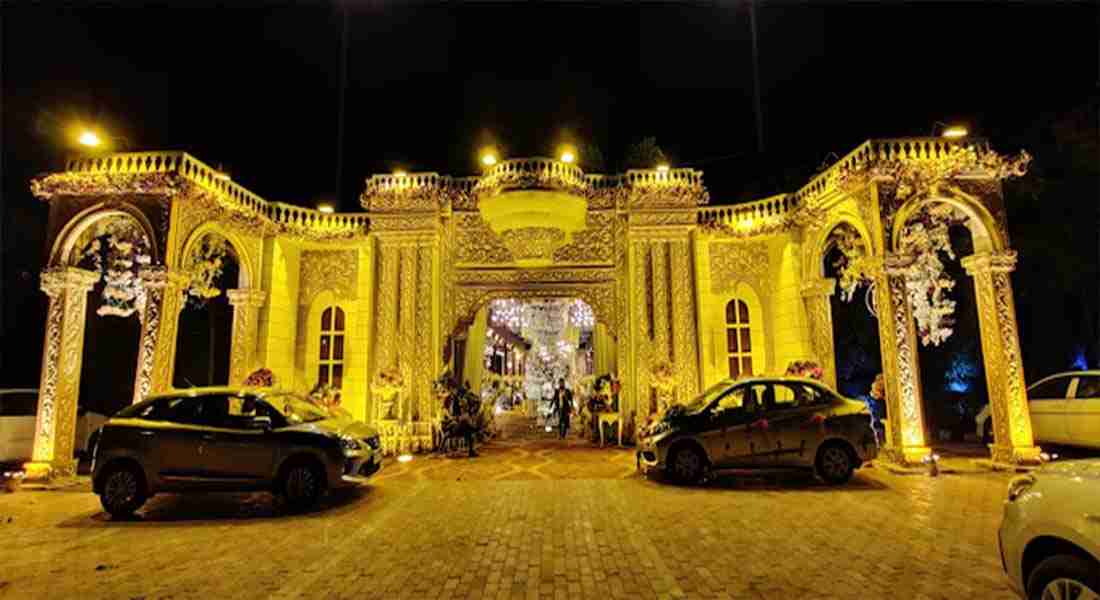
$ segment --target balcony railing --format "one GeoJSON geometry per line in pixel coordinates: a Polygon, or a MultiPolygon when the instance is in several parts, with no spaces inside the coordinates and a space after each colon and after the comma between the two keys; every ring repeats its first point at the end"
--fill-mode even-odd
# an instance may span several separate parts
{"type": "Polygon", "coordinates": [[[316,234],[347,233],[364,230],[369,223],[369,217],[361,213],[324,213],[314,209],[300,207],[279,202],[269,202],[231,180],[223,174],[184,152],[137,152],[116,154],[100,157],[86,157],[69,160],[66,170],[71,173],[119,174],[177,173],[184,178],[208,190],[219,194],[223,200],[239,208],[262,216],[277,224],[291,229],[306,230],[316,234]]]}
{"type": "Polygon", "coordinates": [[[794,197],[788,194],[781,194],[753,202],[733,205],[704,207],[697,209],[697,223],[702,224],[724,225],[734,227],[750,223],[754,225],[760,225],[770,222],[780,220],[796,209],[798,205],[794,197]]]}
{"type": "Polygon", "coordinates": [[[857,164],[873,160],[904,160],[927,161],[939,159],[960,148],[974,148],[979,154],[991,151],[988,141],[981,139],[963,139],[955,140],[927,137],[929,138],[899,138],[872,140],[865,142],[824,171],[813,178],[793,195],[799,203],[804,203],[821,195],[835,186],[837,176],[843,169],[853,167],[857,164]]]}

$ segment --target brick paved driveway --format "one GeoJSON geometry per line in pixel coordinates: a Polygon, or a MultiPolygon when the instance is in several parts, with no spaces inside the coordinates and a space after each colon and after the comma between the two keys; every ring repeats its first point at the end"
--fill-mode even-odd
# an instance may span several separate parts
{"type": "Polygon", "coordinates": [[[321,510],[303,516],[278,515],[268,495],[159,496],[149,503],[137,522],[110,522],[86,488],[0,495],[0,598],[661,598],[1011,598],[1001,576],[995,533],[1008,476],[996,474],[930,477],[894,475],[877,468],[861,470],[850,485],[832,489],[802,478],[723,480],[702,488],[680,488],[633,475],[633,457],[628,450],[599,450],[576,440],[565,443],[541,436],[514,437],[486,446],[477,460],[419,457],[407,464],[389,464],[382,477],[362,490],[328,499],[321,510]]]}

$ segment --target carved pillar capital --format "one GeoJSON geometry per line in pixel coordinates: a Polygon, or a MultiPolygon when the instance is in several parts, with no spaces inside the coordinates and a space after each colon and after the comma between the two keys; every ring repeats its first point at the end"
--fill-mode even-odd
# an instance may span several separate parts
{"type": "Polygon", "coordinates": [[[962,267],[972,276],[979,274],[998,272],[1005,273],[1014,271],[1017,263],[1017,253],[1011,249],[1007,251],[976,253],[961,260],[962,267]]]}
{"type": "Polygon", "coordinates": [[[75,267],[57,267],[44,270],[40,277],[40,287],[46,294],[52,298],[58,297],[62,292],[86,292],[91,290],[99,279],[100,275],[92,271],[75,267]]]}
{"type": "Polygon", "coordinates": [[[914,263],[917,257],[910,254],[886,254],[882,260],[882,266],[883,274],[896,277],[902,277],[906,274],[906,270],[914,263]]]}
{"type": "Polygon", "coordinates": [[[267,294],[265,290],[253,288],[227,290],[227,298],[233,307],[233,320],[230,365],[230,381],[234,383],[243,382],[246,376],[256,368],[255,361],[258,339],[258,317],[259,309],[266,302],[267,294]]]}
{"type": "Polygon", "coordinates": [[[151,289],[183,290],[190,281],[190,276],[185,272],[161,266],[143,268],[140,272],[140,276],[145,287],[151,289]]]}
{"type": "Polygon", "coordinates": [[[229,290],[226,292],[229,303],[234,306],[262,307],[266,302],[267,298],[267,291],[261,289],[251,288],[229,290]]]}

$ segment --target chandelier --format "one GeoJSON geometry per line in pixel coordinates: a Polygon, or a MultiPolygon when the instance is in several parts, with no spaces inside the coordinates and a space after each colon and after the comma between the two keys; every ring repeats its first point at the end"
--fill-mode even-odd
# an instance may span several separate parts
{"type": "Polygon", "coordinates": [[[590,329],[594,327],[595,323],[595,317],[592,309],[585,301],[575,298],[569,307],[569,318],[571,323],[576,327],[583,329],[590,329]]]}
{"type": "Polygon", "coordinates": [[[505,299],[493,300],[490,305],[492,316],[492,322],[497,325],[506,327],[517,332],[530,325],[530,317],[528,313],[525,309],[525,305],[520,300],[510,299],[505,299]]]}

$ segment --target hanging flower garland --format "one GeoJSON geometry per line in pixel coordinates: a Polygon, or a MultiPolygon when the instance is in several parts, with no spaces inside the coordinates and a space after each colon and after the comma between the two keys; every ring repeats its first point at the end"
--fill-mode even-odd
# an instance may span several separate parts
{"type": "Polygon", "coordinates": [[[941,253],[954,261],[956,257],[951,245],[949,231],[951,225],[964,224],[967,218],[951,205],[941,203],[925,207],[903,228],[899,245],[905,253],[915,257],[913,263],[907,267],[905,275],[907,296],[912,310],[922,345],[938,345],[953,334],[955,303],[947,294],[957,283],[946,274],[941,253]]]}
{"type": "Polygon", "coordinates": [[[223,272],[225,263],[231,252],[228,241],[220,235],[211,234],[204,237],[190,256],[186,268],[187,272],[192,276],[187,291],[188,304],[193,308],[199,308],[204,307],[207,301],[220,295],[221,291],[216,285],[223,272]]]}
{"type": "Polygon", "coordinates": [[[89,258],[105,283],[102,295],[104,304],[95,311],[101,316],[128,317],[144,305],[145,291],[139,274],[141,269],[152,262],[146,237],[139,225],[128,219],[109,219],[100,222],[91,233],[92,240],[83,256],[89,258]]]}
{"type": "Polygon", "coordinates": [[[841,299],[846,302],[850,302],[854,296],[855,291],[862,285],[870,285],[873,281],[873,262],[867,254],[865,246],[858,232],[849,225],[845,224],[836,228],[830,235],[840,253],[840,257],[833,264],[838,270],[838,284],[841,299]]]}

